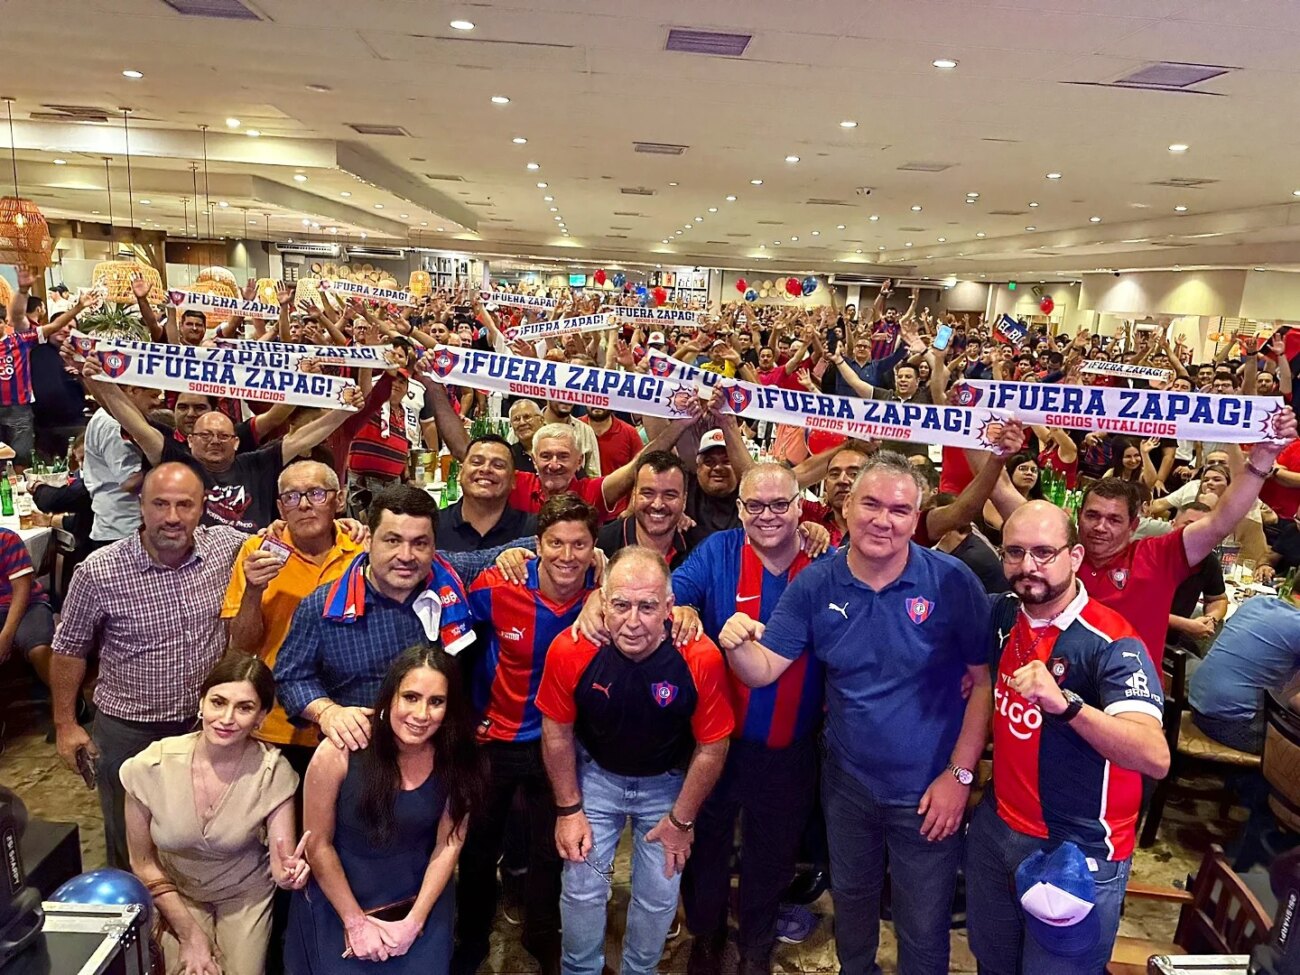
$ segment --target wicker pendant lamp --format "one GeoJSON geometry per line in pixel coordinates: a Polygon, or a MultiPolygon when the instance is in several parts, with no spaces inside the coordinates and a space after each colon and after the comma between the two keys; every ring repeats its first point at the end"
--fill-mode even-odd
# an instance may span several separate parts
{"type": "Polygon", "coordinates": [[[8,121],[14,189],[13,195],[0,198],[0,263],[27,267],[33,270],[44,269],[50,265],[53,243],[45,218],[34,202],[20,197],[19,191],[12,117],[12,98],[5,97],[8,121]]]}
{"type": "Polygon", "coordinates": [[[432,282],[430,273],[425,270],[414,270],[409,273],[408,289],[412,295],[418,298],[426,297],[432,293],[432,282]]]}

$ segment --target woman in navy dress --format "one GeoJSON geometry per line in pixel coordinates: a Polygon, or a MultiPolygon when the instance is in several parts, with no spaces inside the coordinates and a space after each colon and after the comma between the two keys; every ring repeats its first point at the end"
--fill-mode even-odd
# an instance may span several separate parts
{"type": "Polygon", "coordinates": [[[294,896],[285,948],[286,971],[292,975],[343,975],[375,971],[374,962],[384,962],[379,972],[446,975],[452,949],[454,897],[450,884],[471,809],[483,793],[483,775],[456,663],[440,647],[411,647],[396,658],[384,680],[375,706],[371,739],[367,748],[352,753],[323,740],[313,757],[306,776],[304,822],[311,835],[306,851],[313,875],[308,887],[294,896]]]}

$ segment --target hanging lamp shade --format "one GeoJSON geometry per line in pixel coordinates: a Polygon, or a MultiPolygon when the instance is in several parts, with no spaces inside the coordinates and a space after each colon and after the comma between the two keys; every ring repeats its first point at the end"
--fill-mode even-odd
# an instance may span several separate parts
{"type": "Polygon", "coordinates": [[[428,271],[422,270],[414,270],[409,273],[408,289],[412,295],[418,298],[426,297],[432,293],[432,279],[428,271]]]}
{"type": "Polygon", "coordinates": [[[94,267],[91,283],[104,286],[107,292],[107,300],[119,304],[134,304],[136,300],[131,284],[131,276],[136,273],[143,275],[150,285],[148,300],[156,306],[164,302],[164,296],[161,278],[157,270],[143,262],[132,260],[114,260],[101,262],[94,267]]]}
{"type": "Polygon", "coordinates": [[[234,273],[222,266],[210,266],[200,270],[197,276],[197,282],[212,281],[221,282],[232,287],[238,288],[238,283],[234,273]]]}
{"type": "Polygon", "coordinates": [[[279,298],[277,289],[279,283],[277,279],[263,278],[256,281],[256,299],[264,303],[278,306],[279,298]]]}
{"type": "Polygon", "coordinates": [[[4,278],[0,276],[0,306],[7,307],[13,296],[12,288],[4,278]]]}
{"type": "Polygon", "coordinates": [[[53,243],[45,217],[32,201],[14,196],[0,197],[0,263],[26,267],[36,270],[45,269],[51,262],[53,243]]]}
{"type": "Polygon", "coordinates": [[[306,301],[319,306],[322,302],[319,284],[321,279],[312,277],[298,279],[295,288],[295,306],[300,302],[306,301]]]}

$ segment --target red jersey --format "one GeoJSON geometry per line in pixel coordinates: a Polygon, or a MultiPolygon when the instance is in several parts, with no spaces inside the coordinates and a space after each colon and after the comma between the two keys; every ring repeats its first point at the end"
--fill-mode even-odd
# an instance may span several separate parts
{"type": "MultiPolygon", "coordinates": [[[[1271,508],[1283,519],[1294,517],[1300,505],[1300,488],[1288,488],[1271,478],[1264,483],[1260,493],[1260,500],[1271,508]]],[[[1300,441],[1293,441],[1279,453],[1276,463],[1291,472],[1300,473],[1300,441]]]]}
{"type": "Polygon", "coordinates": [[[956,447],[943,446],[942,454],[939,491],[959,495],[974,478],[974,474],[966,457],[964,449],[956,447]]]}
{"type": "Polygon", "coordinates": [[[357,433],[352,442],[348,458],[348,471],[357,475],[372,475],[389,480],[399,479],[405,473],[410,447],[405,425],[405,407],[398,406],[387,410],[381,408],[357,433]]]}
{"type": "MultiPolygon", "coordinates": [[[[537,514],[546,500],[538,475],[531,472],[516,471],[515,482],[507,501],[509,506],[529,514],[537,514]]],[[[610,519],[612,513],[605,502],[603,492],[604,476],[595,478],[574,479],[565,490],[575,494],[585,502],[595,507],[602,521],[610,519]]]]}
{"type": "MultiPolygon", "coordinates": [[[[602,434],[596,434],[602,475],[609,475],[635,458],[642,448],[643,443],[635,427],[616,417],[611,417],[611,426],[602,434]]],[[[581,419],[591,425],[588,416],[581,419]]]]}
{"type": "Polygon", "coordinates": [[[1085,557],[1077,575],[1094,599],[1119,613],[1137,631],[1158,669],[1162,661],[1170,609],[1176,589],[1193,571],[1187,560],[1183,537],[1184,528],[1167,534],[1137,540],[1104,565],[1096,565],[1085,557]]]}

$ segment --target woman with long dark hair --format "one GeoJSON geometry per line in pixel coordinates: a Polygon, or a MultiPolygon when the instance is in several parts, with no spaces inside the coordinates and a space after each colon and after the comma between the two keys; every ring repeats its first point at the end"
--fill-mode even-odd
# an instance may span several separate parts
{"type": "Polygon", "coordinates": [[[368,748],[354,753],[322,741],[306,774],[304,820],[311,833],[306,852],[314,874],[308,888],[294,897],[285,951],[286,969],[290,975],[331,975],[372,971],[372,962],[387,962],[382,972],[446,975],[452,948],[454,898],[450,885],[470,814],[483,795],[483,773],[457,665],[440,647],[416,646],[403,651],[391,665],[374,704],[374,730],[368,748]]]}
{"type": "MultiPolygon", "coordinates": [[[[1043,499],[1040,480],[1040,467],[1034,454],[1023,451],[1010,456],[1005,462],[1005,469],[1012,484],[1027,500],[1038,500],[1043,499]]],[[[989,501],[984,504],[981,521],[976,523],[981,532],[996,545],[1001,543],[1001,531],[1004,519],[993,502],[989,501]]]]}

